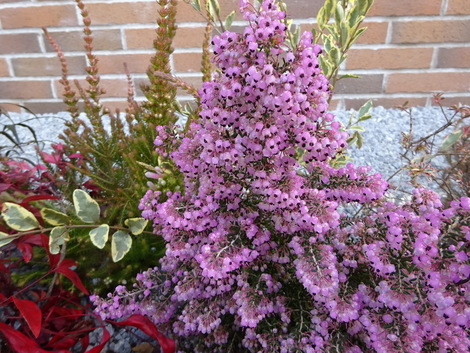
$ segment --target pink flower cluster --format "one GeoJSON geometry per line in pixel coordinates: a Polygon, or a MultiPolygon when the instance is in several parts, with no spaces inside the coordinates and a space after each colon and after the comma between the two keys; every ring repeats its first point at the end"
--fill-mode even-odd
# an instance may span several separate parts
{"type": "MultiPolygon", "coordinates": [[[[177,339],[179,352],[321,352],[343,347],[345,352],[447,351],[467,352],[470,342],[466,334],[470,322],[468,261],[470,200],[465,198],[443,211],[436,194],[418,189],[411,204],[399,206],[383,201],[387,184],[378,174],[370,175],[368,168],[349,165],[340,169],[330,167],[329,162],[346,147],[346,135],[328,111],[329,84],[318,65],[319,46],[314,44],[310,33],[303,34],[297,47],[292,49],[286,44],[285,15],[272,0],[265,0],[257,10],[246,0],[240,0],[241,10],[249,24],[242,33],[226,32],[214,38],[214,63],[220,71],[213,81],[205,83],[200,92],[200,116],[170,155],[184,176],[185,192],[165,195],[150,190],[141,201],[142,215],[153,222],[156,234],[161,234],[167,242],[167,251],[159,266],[138,275],[133,291],[120,287],[106,299],[92,297],[102,318],[117,318],[136,313],[147,315],[169,335],[177,339]],[[349,204],[363,204],[365,212],[353,217],[343,211],[349,204]]],[[[167,127],[160,127],[155,143],[160,153],[168,153],[176,135],[167,127]]]]}

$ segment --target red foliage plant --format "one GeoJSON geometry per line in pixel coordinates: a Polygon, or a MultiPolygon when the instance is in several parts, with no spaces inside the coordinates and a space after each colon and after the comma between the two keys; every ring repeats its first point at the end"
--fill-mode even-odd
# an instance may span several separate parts
{"type": "MultiPolygon", "coordinates": [[[[36,232],[25,233],[8,244],[3,244],[0,249],[0,352],[34,353],[53,352],[58,353],[75,352],[99,353],[110,338],[109,332],[104,328],[100,344],[87,350],[90,342],[89,333],[99,327],[104,327],[104,323],[94,314],[88,305],[82,305],[83,294],[90,294],[74,270],[78,266],[75,261],[65,258],[65,253],[51,254],[49,250],[49,237],[45,234],[36,232]],[[65,276],[80,292],[78,293],[65,289],[60,280],[65,276]],[[23,286],[15,280],[15,275],[27,272],[31,279],[23,286]]],[[[0,206],[5,201],[14,202],[29,210],[44,225],[40,211],[32,202],[59,199],[56,195],[56,181],[49,172],[47,167],[43,165],[32,166],[26,163],[9,160],[2,162],[4,167],[0,169],[0,206]]],[[[165,353],[174,353],[174,342],[160,334],[148,319],[138,315],[116,325],[122,326],[135,326],[160,342],[165,353]]],[[[43,159],[59,168],[66,168],[60,146],[55,146],[55,151],[51,154],[43,153],[43,159]]],[[[0,232],[7,234],[13,231],[4,224],[0,222],[0,232]]],[[[81,156],[69,156],[73,159],[81,156]]]]}

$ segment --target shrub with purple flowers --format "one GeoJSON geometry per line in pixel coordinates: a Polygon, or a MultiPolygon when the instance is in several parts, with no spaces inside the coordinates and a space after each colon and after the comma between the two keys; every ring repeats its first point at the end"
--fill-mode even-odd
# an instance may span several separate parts
{"type": "Polygon", "coordinates": [[[329,163],[346,148],[347,135],[327,110],[330,86],[319,65],[320,47],[313,42],[311,33],[303,33],[296,48],[287,46],[285,16],[273,0],[265,0],[258,9],[247,0],[240,0],[241,10],[249,24],[242,33],[225,32],[213,39],[214,65],[219,69],[212,81],[205,82],[200,92],[199,118],[180,139],[169,126],[158,128],[157,152],[169,155],[184,175],[185,192],[163,195],[158,191],[148,191],[140,205],[144,217],[152,221],[156,232],[167,240],[167,251],[159,266],[139,274],[132,291],[121,286],[106,298],[92,297],[102,318],[120,318],[133,314],[145,314],[167,334],[177,339],[177,352],[423,352],[469,352],[470,342],[467,333],[470,323],[469,292],[470,198],[461,198],[445,210],[435,192],[418,188],[409,204],[397,205],[386,201],[387,182],[366,167],[347,166],[336,170],[329,163]],[[361,210],[353,214],[354,205],[361,205],[361,210]]]}

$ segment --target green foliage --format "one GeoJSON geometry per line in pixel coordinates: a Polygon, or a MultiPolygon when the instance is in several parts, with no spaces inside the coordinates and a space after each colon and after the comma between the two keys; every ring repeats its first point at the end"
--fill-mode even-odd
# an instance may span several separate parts
{"type": "MultiPolygon", "coordinates": [[[[358,148],[362,148],[363,144],[363,136],[360,134],[366,130],[359,124],[373,117],[370,112],[372,108],[372,102],[373,101],[369,100],[361,106],[357,113],[353,112],[350,116],[347,124],[342,126],[342,129],[350,134],[350,136],[347,141],[349,147],[355,146],[358,148]]],[[[336,156],[330,163],[333,167],[338,168],[344,167],[351,159],[347,153],[347,150],[336,156]]]]}
{"type": "Polygon", "coordinates": [[[133,233],[131,234],[137,235],[141,234],[145,229],[149,221],[142,218],[130,218],[125,221],[124,224],[129,227],[129,230],[133,233]]]}
{"type": "MultiPolygon", "coordinates": [[[[87,9],[81,0],[75,0],[83,18],[84,45],[88,62],[86,83],[82,86],[78,81],[71,82],[68,78],[67,60],[52,37],[45,31],[46,35],[58,54],[62,67],[62,83],[64,100],[72,117],[60,137],[64,141],[65,155],[77,155],[81,157],[65,159],[66,167],[61,169],[54,165],[47,164],[55,178],[62,181],[60,188],[66,200],[74,200],[77,216],[83,223],[96,224],[98,217],[112,229],[127,228],[124,223],[128,218],[136,220],[141,215],[137,205],[149,187],[162,191],[163,196],[168,191],[182,191],[182,178],[169,159],[156,153],[153,145],[157,125],[173,126],[178,119],[177,112],[182,110],[176,99],[176,89],[178,85],[195,95],[195,90],[185,83],[171,76],[170,56],[173,51],[172,44],[177,28],[175,19],[177,0],[157,0],[159,7],[154,45],[155,53],[151,59],[147,72],[148,84],[141,87],[146,99],[141,104],[134,101],[134,89],[130,75],[128,81],[128,107],[124,113],[117,111],[113,113],[102,104],[101,99],[104,90],[101,86],[97,64],[98,59],[93,52],[93,34],[87,9]],[[155,172],[155,168],[159,170],[161,177],[156,185],[149,182],[145,172],[155,172]],[[84,192],[73,190],[85,187],[93,192],[93,198],[102,206],[99,210],[94,200],[88,199],[84,192]],[[82,105],[84,114],[80,114],[82,105]]],[[[121,240],[107,245],[107,234],[103,225],[92,231],[92,242],[83,242],[84,232],[72,228],[68,252],[71,257],[79,261],[84,261],[84,274],[103,279],[110,273],[121,273],[120,278],[132,277],[141,269],[153,266],[164,251],[164,244],[158,236],[141,236],[130,251],[123,244],[131,246],[131,242],[121,240]],[[120,264],[111,264],[98,255],[92,244],[102,248],[111,245],[114,263],[128,254],[120,264]]],[[[128,221],[133,235],[145,232],[146,222],[128,221]]]]}
{"type": "Polygon", "coordinates": [[[34,215],[23,207],[15,203],[5,202],[2,209],[2,215],[4,220],[8,226],[17,231],[26,231],[34,229],[39,227],[39,223],[34,215]]]}
{"type": "Polygon", "coordinates": [[[65,245],[71,238],[70,231],[76,229],[87,229],[92,228],[88,233],[92,244],[98,248],[103,250],[107,242],[110,229],[114,231],[111,243],[111,250],[112,260],[116,262],[120,261],[130,251],[132,244],[132,238],[129,233],[136,235],[142,234],[147,225],[148,221],[142,218],[132,218],[128,219],[124,222],[127,228],[105,224],[97,224],[100,219],[100,208],[97,202],[90,197],[85,191],[76,189],[73,194],[73,204],[75,212],[74,217],[70,217],[63,213],[53,209],[39,206],[41,215],[44,215],[44,221],[55,226],[51,228],[46,228],[42,227],[34,215],[21,205],[13,203],[5,202],[1,213],[6,225],[19,232],[12,235],[4,233],[0,233],[0,246],[3,246],[15,239],[30,234],[49,233],[49,250],[52,254],[65,253],[65,245]]]}
{"type": "Polygon", "coordinates": [[[111,245],[111,250],[113,261],[117,262],[123,258],[127,254],[130,249],[132,245],[132,239],[128,232],[122,231],[120,230],[113,234],[111,245]]]}
{"type": "Polygon", "coordinates": [[[75,209],[76,214],[78,218],[82,221],[86,223],[95,223],[99,220],[100,216],[100,209],[98,203],[94,200],[83,190],[78,189],[73,192],[73,202],[75,209]]]}
{"type": "Polygon", "coordinates": [[[71,220],[70,219],[66,214],[50,208],[42,208],[40,211],[43,220],[51,225],[56,226],[60,226],[65,224],[69,224],[71,220]]]}
{"type": "Polygon", "coordinates": [[[91,242],[99,249],[103,249],[105,246],[109,236],[109,225],[105,224],[103,224],[92,230],[89,232],[91,242]]]}
{"type": "Polygon", "coordinates": [[[317,20],[318,30],[312,29],[316,42],[322,42],[324,46],[323,55],[320,56],[320,63],[324,73],[334,88],[338,80],[344,78],[352,76],[348,75],[339,76],[339,69],[341,65],[347,57],[347,52],[353,44],[366,29],[365,27],[360,27],[367,13],[375,0],[326,0],[324,4],[317,14],[317,20]]]}

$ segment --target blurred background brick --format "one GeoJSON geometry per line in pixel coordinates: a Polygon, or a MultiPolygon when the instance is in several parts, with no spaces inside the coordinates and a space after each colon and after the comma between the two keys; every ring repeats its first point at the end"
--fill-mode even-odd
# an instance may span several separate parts
{"type": "MultiPolygon", "coordinates": [[[[432,105],[432,93],[443,91],[447,104],[470,103],[470,0],[376,0],[363,25],[367,30],[357,41],[342,67],[341,73],[356,74],[362,78],[339,80],[334,89],[335,94],[331,107],[340,109],[359,108],[367,99],[372,99],[375,105],[382,105],[388,108],[400,105],[407,101],[412,105],[432,105]]],[[[72,0],[0,0],[0,105],[11,112],[19,109],[9,103],[22,104],[38,113],[55,112],[66,109],[61,100],[62,89],[59,83],[61,72],[59,61],[40,27],[47,27],[51,35],[63,50],[68,61],[71,78],[84,84],[86,59],[83,49],[80,14],[72,0]]],[[[147,82],[145,73],[152,55],[158,5],[154,0],[121,0],[117,2],[106,0],[84,0],[90,14],[94,36],[93,47],[98,58],[103,87],[106,91],[104,102],[110,108],[126,109],[127,82],[123,63],[127,64],[132,77],[138,99],[144,98],[139,86],[147,82]]],[[[178,0],[178,29],[174,42],[175,50],[170,60],[173,73],[197,88],[201,87],[200,63],[205,21],[185,0],[178,0]]],[[[301,31],[314,29],[316,13],[325,0],[286,0],[288,16],[301,31]]],[[[220,0],[222,17],[238,8],[238,0],[220,0]]],[[[240,31],[243,25],[241,16],[236,14],[233,30],[240,31]]],[[[184,101],[191,98],[179,88],[178,93],[184,101]]]]}

